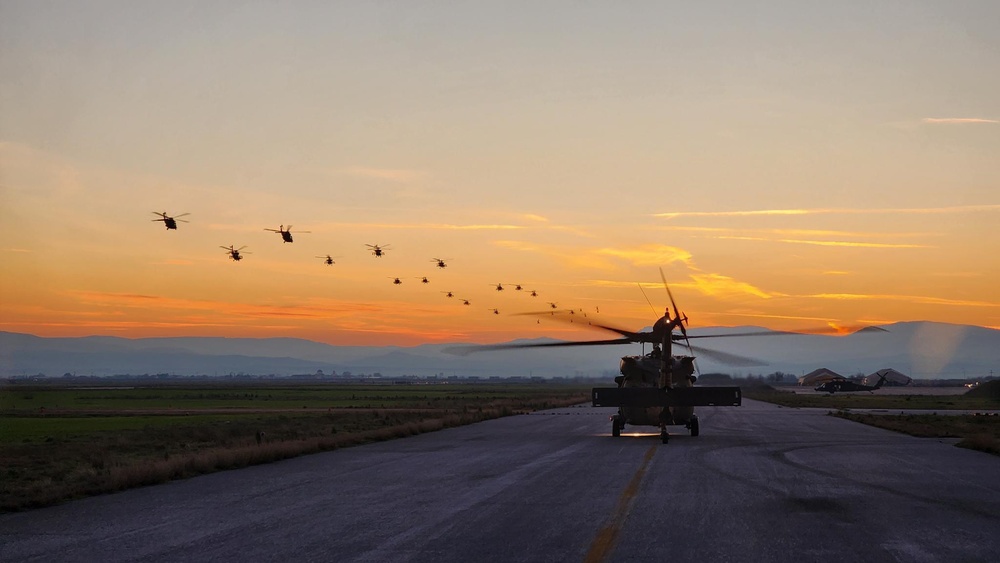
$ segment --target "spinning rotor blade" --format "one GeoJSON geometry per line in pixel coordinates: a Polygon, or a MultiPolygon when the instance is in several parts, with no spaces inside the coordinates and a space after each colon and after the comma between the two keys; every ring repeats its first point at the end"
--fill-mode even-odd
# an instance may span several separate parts
{"type": "Polygon", "coordinates": [[[457,346],[444,349],[443,351],[447,353],[464,356],[472,353],[513,349],[552,347],[588,346],[593,345],[613,345],[630,344],[634,341],[627,339],[615,339],[611,340],[585,341],[556,342],[546,343],[514,344],[510,344],[457,346]]]}
{"type": "Polygon", "coordinates": [[[694,346],[686,346],[693,352],[701,356],[712,359],[720,363],[731,366],[742,367],[752,367],[769,365],[767,363],[757,359],[694,346]]]}
{"type": "Polygon", "coordinates": [[[867,325],[851,325],[842,327],[832,327],[828,326],[788,331],[774,331],[766,330],[724,334],[692,335],[688,338],[713,338],[736,337],[769,336],[810,335],[814,334],[819,335],[827,334],[831,335],[842,334],[854,334],[861,330],[869,330],[873,332],[890,332],[882,327],[867,325]]]}
{"type": "Polygon", "coordinates": [[[546,311],[517,313],[513,316],[535,316],[549,318],[554,318],[563,322],[572,323],[580,326],[591,327],[616,333],[628,339],[633,342],[652,342],[647,339],[652,337],[652,333],[647,333],[635,332],[613,326],[600,324],[589,322],[585,324],[576,321],[563,314],[563,311],[546,311]],[[557,316],[552,313],[559,313],[557,316]]]}

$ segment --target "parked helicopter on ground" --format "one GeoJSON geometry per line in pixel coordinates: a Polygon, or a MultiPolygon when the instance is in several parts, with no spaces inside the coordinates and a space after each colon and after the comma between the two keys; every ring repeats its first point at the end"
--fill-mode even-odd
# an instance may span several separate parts
{"type": "Polygon", "coordinates": [[[151,221],[159,221],[163,222],[167,230],[177,230],[177,223],[178,221],[187,223],[188,221],[179,218],[189,215],[189,213],[180,214],[172,217],[168,216],[166,212],[151,212],[162,217],[151,221]]]}
{"type": "MultiPolygon", "coordinates": [[[[263,230],[274,232],[280,234],[282,238],[284,243],[290,243],[294,242],[291,233],[291,229],[292,225],[289,225],[286,229],[283,225],[279,225],[279,229],[275,230],[275,229],[266,228],[263,230]]],[[[301,233],[308,233],[311,231],[298,231],[301,233]]]]}
{"type": "Polygon", "coordinates": [[[886,380],[887,374],[882,374],[874,386],[870,386],[854,382],[847,379],[836,379],[823,383],[815,388],[816,391],[827,392],[831,394],[838,392],[843,392],[866,391],[872,392],[881,388],[886,380]]]}
{"type": "MultiPolygon", "coordinates": [[[[679,311],[661,270],[661,277],[673,308],[673,315],[668,307],[649,332],[635,332],[607,325],[591,323],[586,325],[620,334],[620,338],[594,341],[487,345],[455,348],[450,351],[461,354],[497,350],[543,347],[560,347],[649,343],[654,345],[648,354],[621,357],[620,374],[615,380],[617,387],[592,389],[592,406],[618,407],[618,412],[611,417],[613,436],[618,437],[626,425],[659,427],[662,443],[668,443],[670,435],[666,427],[673,425],[684,425],[693,437],[700,434],[699,420],[694,413],[694,406],[739,406],[743,400],[740,387],[695,387],[695,356],[671,354],[673,342],[680,341],[689,350],[725,363],[744,366],[763,365],[754,359],[693,346],[689,339],[728,335],[708,335],[688,336],[686,328],[688,317],[679,311]]],[[[539,312],[530,314],[549,316],[553,312],[539,312]]],[[[560,318],[568,322],[573,320],[568,315],[560,318]]]]}

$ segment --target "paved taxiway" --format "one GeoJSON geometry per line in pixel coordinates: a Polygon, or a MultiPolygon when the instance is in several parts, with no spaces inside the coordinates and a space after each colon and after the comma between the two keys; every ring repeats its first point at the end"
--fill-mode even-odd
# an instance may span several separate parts
{"type": "Polygon", "coordinates": [[[814,410],[789,409],[747,400],[741,408],[700,408],[702,435],[692,439],[678,426],[669,445],[662,445],[655,434],[610,438],[609,409],[578,407],[511,417],[399,440],[346,449],[73,502],[59,506],[0,516],[0,561],[392,561],[988,561],[1000,561],[1000,457],[958,448],[936,440],[915,438],[831,417],[814,410]]]}

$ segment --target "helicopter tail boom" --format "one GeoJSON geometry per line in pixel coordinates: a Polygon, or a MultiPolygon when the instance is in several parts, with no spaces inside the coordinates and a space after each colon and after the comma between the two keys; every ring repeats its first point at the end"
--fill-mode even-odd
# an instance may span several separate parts
{"type": "Polygon", "coordinates": [[[741,406],[742,396],[740,387],[730,386],[706,386],[700,387],[675,388],[664,390],[652,387],[592,388],[592,403],[594,407],[658,407],[731,406],[741,406]]]}

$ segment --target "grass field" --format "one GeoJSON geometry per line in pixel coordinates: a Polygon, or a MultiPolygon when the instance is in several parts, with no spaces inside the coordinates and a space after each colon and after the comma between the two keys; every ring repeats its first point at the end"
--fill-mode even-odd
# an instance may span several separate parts
{"type": "Polygon", "coordinates": [[[220,386],[80,389],[59,387],[7,388],[0,391],[0,502],[0,512],[43,506],[71,499],[358,444],[406,436],[523,412],[582,403],[589,399],[589,388],[542,384],[528,385],[475,385],[389,386],[308,385],[224,388],[220,386]]]}
{"type": "Polygon", "coordinates": [[[867,424],[920,437],[946,437],[959,438],[958,446],[1000,455],[1000,416],[921,414],[890,414],[890,411],[919,410],[938,411],[961,410],[975,411],[982,410],[1000,410],[1000,400],[991,395],[880,395],[876,393],[857,393],[826,395],[802,395],[779,390],[763,384],[742,387],[743,397],[795,408],[829,408],[832,415],[867,424]],[[885,410],[885,414],[851,412],[854,409],[885,410]]]}

